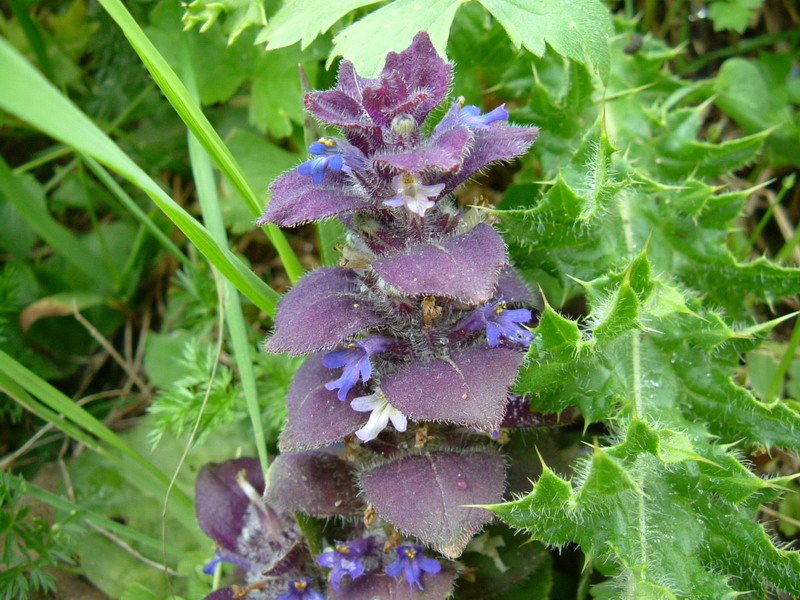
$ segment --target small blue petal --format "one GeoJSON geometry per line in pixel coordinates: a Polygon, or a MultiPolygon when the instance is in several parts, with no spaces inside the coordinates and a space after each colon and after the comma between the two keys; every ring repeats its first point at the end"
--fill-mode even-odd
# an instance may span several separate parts
{"type": "Polygon", "coordinates": [[[320,565],[332,568],[331,575],[331,583],[336,591],[340,593],[340,581],[346,574],[353,580],[364,574],[365,568],[359,557],[370,552],[373,545],[373,538],[357,539],[346,543],[338,542],[333,550],[324,552],[317,555],[316,560],[320,565]]]}
{"type": "Polygon", "coordinates": [[[484,114],[480,114],[480,108],[474,105],[467,105],[460,109],[458,117],[463,124],[476,128],[487,128],[492,122],[508,120],[509,115],[504,103],[489,112],[484,114]]]}
{"type": "Polygon", "coordinates": [[[507,309],[504,301],[500,300],[476,309],[461,321],[460,328],[473,331],[486,328],[487,342],[491,347],[495,347],[504,339],[528,347],[533,339],[533,333],[518,324],[530,321],[532,317],[531,311],[527,309],[507,309]]]}
{"type": "Polygon", "coordinates": [[[344,400],[352,387],[356,385],[360,377],[365,384],[371,377],[372,367],[370,359],[374,354],[378,354],[386,350],[392,342],[391,338],[379,336],[374,336],[360,340],[355,340],[353,347],[333,351],[325,355],[322,360],[323,364],[329,368],[345,367],[339,378],[325,384],[327,390],[339,389],[337,396],[339,400],[344,400]]]}
{"type": "Polygon", "coordinates": [[[207,575],[214,575],[215,572],[218,566],[222,559],[216,554],[205,566],[203,569],[203,573],[207,575]]]}
{"type": "Polygon", "coordinates": [[[318,141],[314,142],[308,147],[311,154],[316,155],[316,157],[302,163],[297,167],[297,171],[302,175],[311,176],[313,184],[319,184],[323,182],[325,173],[328,170],[338,172],[343,170],[345,166],[343,158],[340,150],[335,142],[326,138],[322,138],[318,141]]]}
{"type": "Polygon", "coordinates": [[[316,141],[309,145],[309,153],[316,155],[322,155],[326,154],[327,146],[318,141],[316,141]]]}
{"type": "Polygon", "coordinates": [[[398,577],[402,573],[409,584],[410,590],[413,594],[415,584],[421,592],[424,589],[421,582],[421,576],[423,571],[429,573],[437,573],[441,570],[441,566],[438,561],[423,554],[423,550],[421,546],[413,545],[401,545],[396,550],[398,558],[384,569],[389,576],[398,577]]]}

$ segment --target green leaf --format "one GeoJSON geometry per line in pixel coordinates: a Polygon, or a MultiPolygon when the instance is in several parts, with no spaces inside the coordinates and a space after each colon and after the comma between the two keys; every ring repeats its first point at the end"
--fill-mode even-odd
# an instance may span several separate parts
{"type": "Polygon", "coordinates": [[[320,34],[325,32],[346,15],[356,9],[376,3],[380,0],[331,0],[321,3],[316,0],[288,0],[271,19],[267,28],[259,34],[256,43],[268,42],[267,51],[288,46],[300,41],[302,50],[310,45],[320,34]]]}
{"type": "Polygon", "coordinates": [[[300,79],[298,75],[298,65],[302,64],[307,76],[313,80],[316,76],[320,54],[307,49],[301,51],[297,46],[273,51],[261,56],[255,61],[251,101],[249,111],[250,122],[262,132],[267,132],[274,138],[283,138],[291,136],[293,123],[302,124],[304,117],[300,79]]]}
{"type": "Polygon", "coordinates": [[[444,55],[451,25],[457,10],[467,0],[429,0],[423,3],[418,0],[396,0],[363,18],[337,35],[327,63],[328,68],[337,56],[343,56],[352,62],[362,77],[374,77],[381,71],[388,51],[401,51],[408,47],[417,32],[424,30],[428,32],[434,46],[440,54],[444,55]]]}
{"type": "Polygon", "coordinates": [[[754,16],[756,10],[762,5],[764,0],[716,0],[710,4],[709,11],[709,16],[713,22],[715,31],[732,30],[742,33],[747,27],[749,22],[754,16]]]}
{"type": "Polygon", "coordinates": [[[202,0],[194,0],[184,5],[183,21],[185,25],[185,30],[189,30],[200,24],[200,32],[205,32],[217,22],[221,20],[222,27],[228,38],[228,45],[233,45],[241,33],[250,26],[266,26],[266,18],[263,4],[263,0],[213,0],[209,2],[202,0]],[[225,16],[220,19],[221,14],[225,16]]]}
{"type": "Polygon", "coordinates": [[[582,337],[577,322],[564,318],[555,311],[547,302],[544,309],[539,318],[539,322],[534,334],[538,336],[544,348],[551,355],[565,361],[575,357],[579,351],[582,337]]]}
{"type": "Polygon", "coordinates": [[[623,281],[621,285],[608,296],[599,301],[594,307],[590,316],[594,326],[592,330],[598,343],[607,342],[633,329],[638,328],[637,319],[639,312],[639,303],[637,295],[628,281],[623,281]]]}
{"type": "MultiPolygon", "coordinates": [[[[299,160],[297,154],[291,153],[258,135],[246,130],[235,128],[226,139],[232,153],[241,166],[252,188],[264,191],[265,196],[269,194],[268,187],[279,175],[297,164],[299,160]]],[[[221,206],[225,223],[235,235],[252,231],[252,214],[241,200],[238,191],[226,180],[222,180],[222,189],[221,206]]]]}
{"type": "Polygon", "coordinates": [[[534,538],[555,546],[576,540],[590,559],[614,562],[613,580],[594,589],[600,597],[629,599],[652,598],[732,599],[737,589],[764,589],[765,584],[750,568],[751,562],[729,560],[730,553],[746,556],[764,566],[769,581],[789,591],[797,586],[790,573],[799,573],[798,552],[781,551],[772,546],[761,527],[750,520],[747,511],[739,511],[729,504],[725,510],[714,510],[716,503],[707,496],[691,496],[692,485],[719,485],[718,476],[700,474],[685,461],[674,462],[668,467],[651,455],[652,444],[640,445],[642,455],[631,449],[633,438],[628,436],[629,454],[622,462],[606,452],[596,449],[575,489],[546,469],[529,494],[515,501],[488,507],[508,522],[524,530],[534,538]],[[703,527],[711,512],[724,513],[728,531],[746,534],[737,540],[735,535],[725,535],[726,552],[720,547],[711,552],[708,545],[717,545],[718,526],[703,527]],[[770,567],[749,548],[754,544],[763,544],[762,551],[780,566],[770,567]],[[747,582],[733,589],[723,573],[747,577],[747,582]],[[712,573],[705,565],[709,559],[716,567],[712,573]],[[681,506],[674,502],[682,498],[681,506]]]}
{"type": "MultiPolygon", "coordinates": [[[[163,498],[169,485],[169,479],[156,465],[134,449],[104,424],[59,391],[11,358],[0,350],[0,384],[14,399],[39,416],[104,456],[115,458],[118,467],[125,469],[126,476],[136,485],[155,495],[159,499],[163,498]],[[129,464],[117,457],[112,450],[129,459],[129,464]],[[38,397],[46,406],[42,406],[27,394],[38,397]]],[[[172,492],[180,509],[174,512],[184,525],[191,528],[195,525],[191,498],[181,489],[175,488],[172,492]]]]}
{"type": "Polygon", "coordinates": [[[612,32],[611,20],[606,5],[596,0],[580,0],[568,3],[557,0],[544,0],[525,2],[510,0],[479,0],[505,28],[514,45],[523,46],[538,56],[544,56],[546,43],[563,56],[593,67],[603,80],[609,78],[610,62],[607,41],[612,32]]]}
{"type": "Polygon", "coordinates": [[[36,181],[29,176],[23,179],[14,175],[4,160],[0,156],[0,191],[25,219],[30,227],[36,231],[47,243],[101,287],[108,287],[113,281],[108,266],[85,246],[71,231],[56,221],[47,209],[43,191],[36,181]]]}

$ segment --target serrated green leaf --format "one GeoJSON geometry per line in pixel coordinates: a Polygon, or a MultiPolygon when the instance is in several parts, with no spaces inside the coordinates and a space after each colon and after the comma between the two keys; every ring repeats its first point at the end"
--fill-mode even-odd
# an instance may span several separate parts
{"type": "Polygon", "coordinates": [[[551,355],[565,360],[573,358],[577,355],[582,337],[577,322],[563,317],[554,311],[550,305],[546,304],[544,309],[539,318],[539,323],[535,330],[535,335],[539,336],[544,350],[551,355]]]}
{"type": "Polygon", "coordinates": [[[595,324],[593,328],[592,333],[599,343],[607,342],[637,327],[637,319],[639,315],[639,301],[636,293],[628,281],[623,281],[617,289],[607,297],[602,300],[599,306],[594,307],[590,317],[595,324]]]}
{"type": "Polygon", "coordinates": [[[742,33],[746,28],[749,22],[754,16],[755,11],[763,4],[763,0],[716,0],[709,5],[709,16],[713,22],[715,31],[732,30],[742,33]]]}
{"type": "Polygon", "coordinates": [[[613,30],[608,10],[601,2],[594,0],[579,0],[567,3],[557,0],[540,0],[536,2],[520,2],[512,0],[479,0],[504,27],[515,46],[523,46],[538,56],[544,56],[546,42],[561,55],[593,67],[604,80],[609,76],[610,62],[607,41],[613,30]]]}
{"type": "Polygon", "coordinates": [[[256,43],[267,42],[267,50],[273,50],[301,42],[301,49],[305,49],[322,33],[326,32],[339,20],[354,10],[366,6],[376,3],[380,0],[331,0],[321,3],[317,0],[291,0],[283,5],[270,21],[268,27],[262,31],[256,39],[256,43]]]}
{"type": "Polygon", "coordinates": [[[386,55],[389,51],[401,51],[408,47],[416,33],[422,30],[427,31],[434,46],[440,54],[444,56],[451,25],[457,10],[467,0],[429,0],[423,3],[418,0],[394,0],[393,2],[366,16],[337,35],[327,63],[328,68],[337,56],[341,55],[352,62],[362,77],[375,77],[383,66],[386,55]]]}
{"type": "Polygon", "coordinates": [[[221,21],[222,28],[228,38],[228,45],[232,45],[247,27],[266,25],[266,18],[262,0],[214,0],[210,1],[194,0],[183,5],[184,14],[182,19],[185,25],[184,30],[189,30],[199,25],[200,31],[204,32],[211,28],[215,23],[221,21]]]}

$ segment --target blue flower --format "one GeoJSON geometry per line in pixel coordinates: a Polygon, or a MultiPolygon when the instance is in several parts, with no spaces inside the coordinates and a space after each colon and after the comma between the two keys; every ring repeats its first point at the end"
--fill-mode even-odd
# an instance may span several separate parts
{"type": "Polygon", "coordinates": [[[364,383],[370,379],[372,373],[371,356],[385,351],[392,342],[392,338],[378,336],[374,336],[360,340],[356,340],[345,348],[328,353],[322,360],[323,365],[329,368],[344,368],[339,378],[324,385],[329,390],[339,389],[337,396],[340,401],[344,401],[349,391],[357,383],[359,376],[364,383]]]}
{"type": "Polygon", "coordinates": [[[325,173],[327,169],[334,171],[342,171],[345,167],[343,158],[340,150],[337,144],[334,140],[327,138],[321,138],[317,141],[312,143],[309,147],[309,151],[313,154],[318,156],[302,163],[297,167],[297,171],[302,175],[311,176],[313,184],[319,184],[323,182],[325,173]]]}
{"type": "Polygon", "coordinates": [[[488,128],[491,123],[495,121],[506,121],[510,117],[504,103],[487,113],[481,114],[480,107],[473,105],[467,105],[461,108],[458,115],[459,121],[465,125],[476,128],[488,128]]]}
{"type": "Polygon", "coordinates": [[[343,576],[349,575],[352,580],[360,577],[364,572],[364,566],[360,558],[371,551],[374,539],[370,538],[358,539],[348,542],[338,542],[333,549],[318,554],[316,559],[319,564],[325,567],[332,568],[331,575],[331,582],[336,592],[340,593],[340,583],[343,576]]]}
{"type": "Polygon", "coordinates": [[[276,598],[276,600],[325,600],[325,597],[311,587],[311,579],[307,577],[302,579],[289,581],[289,590],[285,593],[276,598]]]}
{"type": "Polygon", "coordinates": [[[514,342],[523,346],[529,346],[533,338],[533,334],[527,329],[517,324],[528,322],[532,317],[531,311],[527,309],[506,309],[506,301],[500,300],[477,309],[462,321],[461,326],[469,330],[477,330],[485,328],[487,333],[487,340],[490,346],[495,347],[499,344],[501,338],[514,342]]]}
{"type": "Polygon", "coordinates": [[[252,568],[249,562],[237,554],[222,548],[216,548],[215,555],[205,566],[202,573],[213,576],[220,562],[227,562],[235,564],[247,570],[252,568]]]}
{"type": "Polygon", "coordinates": [[[410,586],[412,593],[415,583],[420,590],[424,590],[420,580],[422,572],[434,574],[441,571],[441,564],[436,560],[424,555],[422,547],[417,545],[401,545],[396,550],[398,558],[386,567],[386,573],[391,576],[398,577],[403,573],[410,586]]]}

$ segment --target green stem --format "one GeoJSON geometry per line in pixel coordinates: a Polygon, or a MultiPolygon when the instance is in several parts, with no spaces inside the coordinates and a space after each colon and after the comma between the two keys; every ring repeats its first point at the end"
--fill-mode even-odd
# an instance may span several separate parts
{"type": "Polygon", "coordinates": [[[718,59],[736,55],[744,55],[757,49],[762,47],[771,45],[779,41],[800,36],[800,28],[795,28],[775,34],[767,34],[750,38],[742,39],[733,44],[718,49],[707,53],[699,58],[684,65],[679,70],[679,74],[684,76],[692,74],[705,66],[709,63],[718,59]]]}
{"type": "Polygon", "coordinates": [[[796,318],[794,328],[792,334],[776,371],[765,394],[764,402],[768,404],[774,401],[781,393],[783,386],[785,376],[794,357],[796,349],[800,343],[800,318],[796,318]]]}
{"type": "MultiPolygon", "coordinates": [[[[248,338],[246,325],[239,295],[236,289],[226,280],[224,286],[228,330],[249,414],[262,471],[266,475],[269,464],[255,377],[252,352],[248,338]]],[[[228,243],[211,160],[193,133],[189,130],[188,137],[189,150],[192,168],[204,222],[215,241],[222,247],[228,243]]],[[[189,49],[190,40],[185,34],[182,38],[182,66],[188,89],[194,97],[198,97],[194,67],[189,49]]]]}

